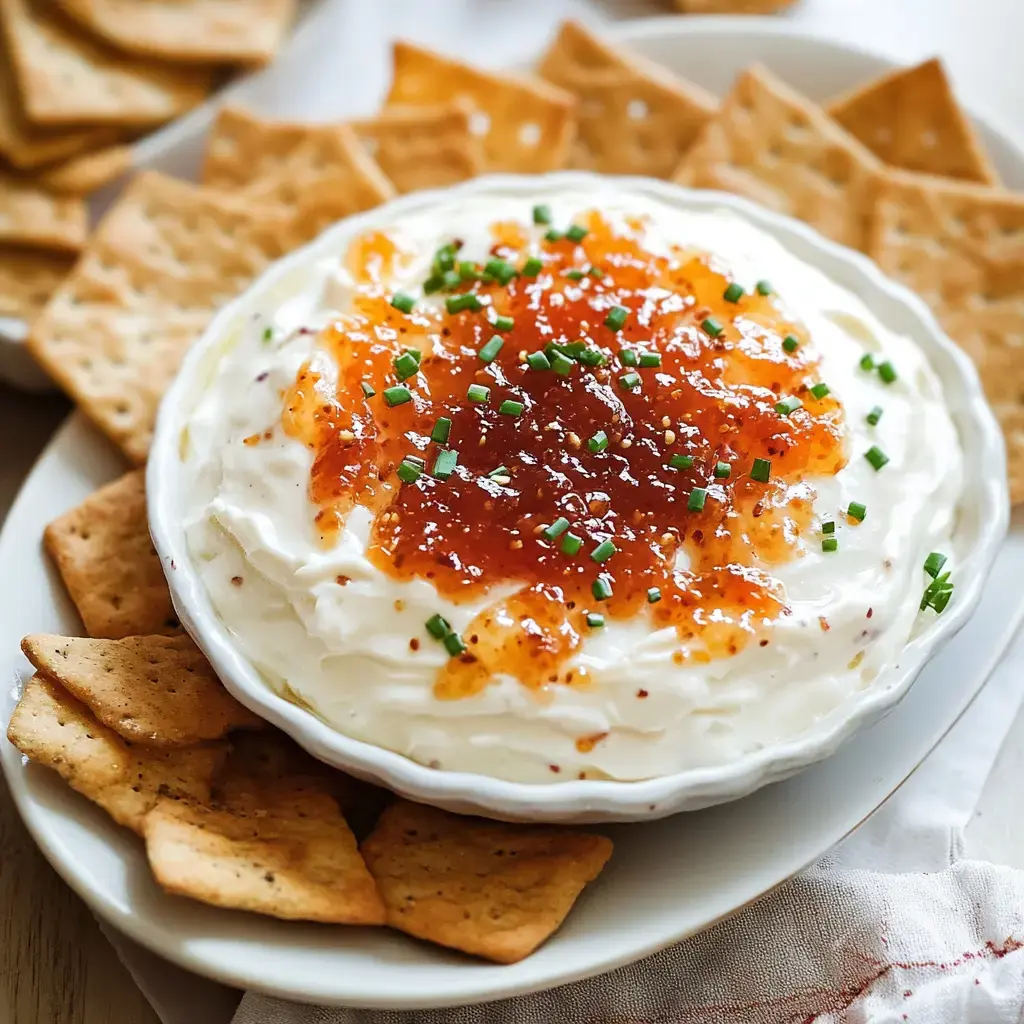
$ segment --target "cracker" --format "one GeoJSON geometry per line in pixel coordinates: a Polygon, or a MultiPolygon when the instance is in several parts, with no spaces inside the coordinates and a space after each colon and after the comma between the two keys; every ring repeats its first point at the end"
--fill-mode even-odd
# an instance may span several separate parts
{"type": "Polygon", "coordinates": [[[694,187],[718,189],[742,195],[772,209],[802,219],[828,237],[857,249],[863,249],[867,241],[868,223],[882,169],[877,158],[835,124],[820,109],[762,67],[754,66],[739,74],[718,115],[710,121],[675,173],[677,182],[694,187]]]}
{"type": "Polygon", "coordinates": [[[262,64],[271,60],[282,43],[294,16],[297,0],[177,0],[173,4],[163,0],[57,0],[60,7],[87,29],[125,51],[157,57],[171,61],[262,64]]]}
{"type": "Polygon", "coordinates": [[[144,827],[147,854],[155,879],[166,891],[222,907],[245,910],[282,918],[346,924],[384,924],[384,908],[371,876],[361,858],[355,840],[333,799],[302,780],[285,779],[280,782],[240,784],[221,802],[215,805],[162,799],[146,817],[144,827]]]}
{"type": "Polygon", "coordinates": [[[85,244],[88,228],[87,208],[80,197],[55,195],[32,181],[0,171],[0,243],[28,245],[68,252],[78,252],[85,244]]]}
{"type": "Polygon", "coordinates": [[[7,47],[26,115],[34,123],[48,126],[85,123],[143,126],[159,124],[198,104],[213,87],[212,70],[201,68],[180,69],[156,66],[152,61],[129,61],[55,18],[44,0],[0,0],[0,11],[7,47]]]}
{"type": "Polygon", "coordinates": [[[624,53],[620,47],[610,45],[577,22],[566,21],[536,69],[542,77],[574,95],[579,102],[577,131],[569,162],[569,166],[614,174],[637,174],[668,179],[707,121],[719,108],[713,95],[639,56],[624,53]]]}
{"type": "Polygon", "coordinates": [[[675,0],[676,6],[685,13],[704,14],[769,14],[786,8],[792,5],[796,0],[675,0]]]}
{"type": "Polygon", "coordinates": [[[885,162],[894,167],[948,177],[990,184],[999,182],[996,173],[971,125],[955,98],[941,61],[932,59],[914,67],[902,68],[852,90],[834,100],[827,109],[830,116],[885,162]]]}
{"type": "Polygon", "coordinates": [[[203,655],[189,637],[138,636],[114,640],[36,634],[24,637],[21,648],[38,672],[60,684],[66,691],[84,703],[102,723],[126,740],[157,748],[184,747],[223,737],[235,729],[259,729],[263,721],[233,698],[226,690],[203,655]]]}
{"type": "Polygon", "coordinates": [[[132,167],[132,149],[127,146],[114,146],[93,151],[72,158],[64,163],[39,169],[37,176],[39,182],[51,191],[79,195],[89,194],[123,175],[132,167]]]}
{"type": "Polygon", "coordinates": [[[586,884],[596,878],[612,853],[612,841],[599,835],[569,829],[506,824],[456,815],[400,800],[385,810],[373,834],[363,843],[362,852],[385,902],[388,924],[411,935],[503,963],[515,962],[530,954],[559,927],[586,884]]]}
{"type": "Polygon", "coordinates": [[[573,135],[575,102],[571,95],[542,80],[526,76],[487,72],[402,41],[395,43],[393,53],[393,80],[385,106],[435,106],[456,101],[466,105],[482,128],[486,170],[534,173],[566,167],[573,135]]]}
{"type": "Polygon", "coordinates": [[[359,141],[400,193],[447,186],[474,177],[482,172],[484,160],[481,140],[472,133],[470,111],[455,105],[435,107],[409,108],[394,107],[371,118],[349,122],[359,141]]]}
{"type": "Polygon", "coordinates": [[[9,740],[26,756],[57,771],[74,789],[105,810],[116,822],[141,833],[144,815],[165,795],[172,800],[186,797],[200,801],[209,799],[211,781],[222,765],[227,749],[224,743],[161,751],[129,745],[95,719],[85,706],[62,690],[57,684],[37,674],[26,685],[6,732],[9,740]]]}
{"type": "Polygon", "coordinates": [[[948,334],[973,358],[1006,439],[1011,501],[1024,502],[1024,260],[1024,195],[946,179],[894,172],[884,185],[877,205],[869,254],[888,275],[916,290],[930,305],[948,334]]]}
{"type": "Polygon", "coordinates": [[[312,124],[268,121],[257,118],[239,107],[223,107],[211,131],[204,159],[202,181],[212,188],[228,190],[234,195],[285,208],[293,215],[297,242],[306,242],[338,219],[374,207],[395,195],[395,189],[359,143],[350,127],[340,124],[312,124]]]}
{"type": "Polygon", "coordinates": [[[74,255],[3,246],[0,249],[0,316],[30,320],[37,315],[74,264],[74,255]]]}
{"type": "Polygon", "coordinates": [[[143,463],[148,452],[157,406],[186,349],[204,329],[214,311],[237,294],[292,242],[288,222],[247,202],[148,171],[133,180],[101,222],[81,260],[34,323],[27,341],[37,360],[132,461],[143,463]]]}

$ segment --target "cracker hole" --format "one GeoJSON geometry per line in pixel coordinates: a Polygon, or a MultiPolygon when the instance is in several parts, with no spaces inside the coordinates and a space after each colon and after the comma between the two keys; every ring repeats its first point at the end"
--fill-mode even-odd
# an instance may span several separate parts
{"type": "Polygon", "coordinates": [[[479,137],[485,136],[489,132],[491,124],[490,118],[484,111],[476,110],[469,115],[469,128],[471,133],[479,137]]]}
{"type": "Polygon", "coordinates": [[[520,144],[528,148],[535,148],[541,140],[541,129],[539,125],[534,122],[526,122],[520,126],[518,137],[520,144]]]}
{"type": "Polygon", "coordinates": [[[920,139],[922,144],[927,148],[935,148],[939,141],[937,132],[930,130],[921,133],[920,139]]]}
{"type": "Polygon", "coordinates": [[[626,109],[628,118],[635,121],[647,119],[650,111],[647,103],[641,99],[633,99],[628,102],[626,109]]]}

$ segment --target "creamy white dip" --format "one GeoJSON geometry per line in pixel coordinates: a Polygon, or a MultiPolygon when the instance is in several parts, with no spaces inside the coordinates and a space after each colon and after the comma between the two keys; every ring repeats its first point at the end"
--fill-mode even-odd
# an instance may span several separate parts
{"type": "Polygon", "coordinates": [[[611,186],[579,196],[546,192],[536,197],[458,197],[389,224],[383,211],[378,225],[415,256],[389,286],[420,298],[434,252],[455,236],[465,242],[459,257],[485,261],[492,241],[488,228],[496,219],[522,222],[536,245],[544,230],[529,223],[532,201],[549,203],[559,225],[594,207],[614,224],[648,214],[643,245],[656,254],[681,244],[711,252],[747,290],[768,276],[792,318],[802,322],[821,356],[820,375],[844,407],[848,464],[834,477],[810,479],[817,519],[837,521],[838,551],[823,553],[819,528],[800,539],[801,556],[771,570],[782,584],[791,613],[773,625],[771,645],[750,644],[732,657],[679,665],[672,658],[679,645],[674,629],[656,629],[646,612],[587,634],[576,662],[589,669],[593,684],[585,689],[553,685],[539,694],[509,676],[496,676],[484,691],[461,700],[437,700],[432,688],[449,655],[425,633],[424,622],[438,611],[460,632],[495,595],[461,605],[442,599],[427,580],[399,581],[365,558],[372,516],[357,506],[330,550],[318,545],[308,491],[312,454],[280,429],[282,395],[306,360],[330,361],[312,331],[349,308],[355,286],[337,257],[307,263],[286,282],[291,297],[257,317],[226,346],[190,421],[186,454],[186,525],[189,548],[215,610],[271,688],[301,703],[342,733],[434,766],[521,781],[552,783],[580,776],[635,780],[733,761],[748,752],[794,738],[893,669],[918,620],[925,558],[933,550],[948,552],[961,488],[961,448],[936,376],[912,341],[887,329],[857,298],[730,211],[687,212],[611,186]],[[899,373],[893,384],[857,367],[865,352],[889,360],[899,373]],[[841,514],[853,500],[868,506],[866,519],[854,527],[841,514]],[[890,462],[878,472],[863,456],[874,444],[884,449],[890,462]],[[608,734],[584,753],[577,739],[608,734]],[[885,409],[878,426],[866,422],[874,406],[885,409]],[[251,446],[242,439],[267,432],[270,438],[251,446]]]}

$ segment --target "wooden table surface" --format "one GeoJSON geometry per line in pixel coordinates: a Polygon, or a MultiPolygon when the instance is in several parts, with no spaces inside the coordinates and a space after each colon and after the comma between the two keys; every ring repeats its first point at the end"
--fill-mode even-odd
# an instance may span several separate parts
{"type": "MultiPolygon", "coordinates": [[[[0,775],[0,1021],[4,1024],[159,1024],[158,1018],[134,983],[86,907],[52,870],[23,826],[3,780],[0,775]]],[[[22,395],[0,386],[0,504],[0,521],[4,518],[17,489],[37,455],[69,408],[61,398],[22,395]]]]}

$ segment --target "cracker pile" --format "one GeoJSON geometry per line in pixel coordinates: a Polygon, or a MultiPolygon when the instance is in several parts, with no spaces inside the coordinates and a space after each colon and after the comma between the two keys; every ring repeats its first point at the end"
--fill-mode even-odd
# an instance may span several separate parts
{"type": "MultiPolygon", "coordinates": [[[[124,126],[150,124],[196,101],[210,83],[176,70],[173,61],[256,63],[269,58],[292,12],[289,0],[177,0],[59,0],[41,13],[30,0],[0,0],[11,61],[0,69],[0,151],[17,168],[40,167],[33,176],[0,170],[0,312],[37,313],[29,341],[36,357],[133,464],[146,462],[157,405],[187,349],[217,310],[277,258],[338,219],[412,190],[449,185],[488,171],[536,173],[567,167],[662,177],[694,187],[728,190],[802,219],[831,238],[868,253],[892,276],[916,289],[977,364],[1009,442],[1012,499],[1024,501],[1024,389],[1015,382],[1024,340],[1024,196],[1004,190],[936,60],[898,71],[819,107],[762,66],[744,70],[724,101],[569,22],[563,25],[532,75],[495,74],[403,42],[395,45],[392,87],[379,114],[347,123],[269,122],[235,106],[222,109],[210,132],[198,185],[151,172],[135,177],[90,236],[78,191],[124,170],[124,126]],[[58,57],[82,84],[67,101],[51,86],[58,57]],[[103,81],[102,96],[90,95],[88,81],[103,81]]],[[[34,670],[9,726],[10,741],[143,838],[153,875],[167,891],[216,905],[292,919],[380,925],[505,964],[525,957],[555,931],[612,853],[608,839],[582,830],[520,826],[470,819],[414,805],[323,766],[235,701],[175,619],[163,571],[149,538],[143,472],[137,468],[47,526],[43,541],[82,620],[83,637],[27,636],[22,647],[34,670]]]]}

